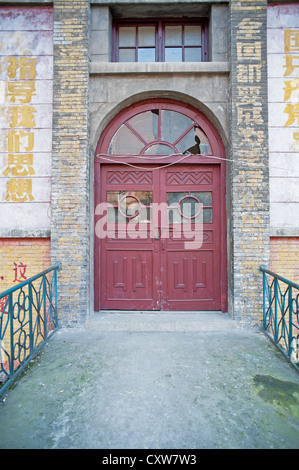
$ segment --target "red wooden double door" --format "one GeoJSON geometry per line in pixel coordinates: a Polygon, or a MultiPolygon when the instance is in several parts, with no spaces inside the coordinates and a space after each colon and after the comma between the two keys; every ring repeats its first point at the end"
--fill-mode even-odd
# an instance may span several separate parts
{"type": "Polygon", "coordinates": [[[100,243],[100,309],[130,310],[160,310],[167,311],[221,310],[221,216],[220,165],[208,164],[184,165],[177,164],[173,166],[146,165],[137,169],[123,165],[103,165],[101,167],[101,202],[107,204],[100,243]]]}

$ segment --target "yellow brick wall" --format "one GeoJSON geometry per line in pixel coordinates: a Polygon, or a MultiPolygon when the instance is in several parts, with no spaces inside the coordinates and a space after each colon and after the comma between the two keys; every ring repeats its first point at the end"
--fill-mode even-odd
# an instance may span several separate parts
{"type": "Polygon", "coordinates": [[[50,267],[50,239],[46,238],[32,239],[34,238],[14,239],[0,239],[0,258],[1,262],[0,267],[0,292],[2,292],[6,289],[12,287],[18,283],[27,279],[50,267]]]}
{"type": "Polygon", "coordinates": [[[51,255],[52,263],[60,262],[62,266],[59,277],[58,294],[61,324],[65,326],[73,326],[80,325],[85,322],[89,301],[89,245],[90,241],[89,232],[89,132],[89,44],[88,39],[90,2],[86,0],[55,0],[53,4],[54,12],[54,90],[53,113],[52,179],[51,196],[51,255]]]}
{"type": "Polygon", "coordinates": [[[299,237],[272,237],[270,243],[270,269],[274,272],[294,282],[299,283],[299,237]]]}

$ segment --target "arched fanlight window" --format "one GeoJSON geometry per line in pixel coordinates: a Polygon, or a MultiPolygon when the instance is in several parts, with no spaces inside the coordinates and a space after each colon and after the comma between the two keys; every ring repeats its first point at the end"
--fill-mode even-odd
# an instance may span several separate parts
{"type": "Polygon", "coordinates": [[[180,154],[189,155],[207,155],[211,154],[211,145],[208,137],[203,128],[191,117],[176,110],[166,109],[161,106],[153,106],[152,109],[145,110],[134,115],[129,115],[121,124],[114,133],[110,141],[107,151],[108,155],[140,155],[151,156],[180,154]]]}

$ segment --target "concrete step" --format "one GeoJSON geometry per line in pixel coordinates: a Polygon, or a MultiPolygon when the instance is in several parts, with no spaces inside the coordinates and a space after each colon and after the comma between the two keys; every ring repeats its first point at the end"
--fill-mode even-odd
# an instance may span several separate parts
{"type": "Polygon", "coordinates": [[[96,331],[129,331],[148,332],[152,331],[171,332],[211,331],[233,330],[237,328],[236,322],[227,314],[220,312],[170,312],[112,311],[96,312],[89,317],[85,325],[85,329],[90,329],[96,331]]]}

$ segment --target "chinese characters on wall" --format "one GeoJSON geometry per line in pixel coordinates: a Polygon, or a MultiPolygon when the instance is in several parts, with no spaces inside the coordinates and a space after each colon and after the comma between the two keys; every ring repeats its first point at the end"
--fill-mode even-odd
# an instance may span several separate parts
{"type": "Polygon", "coordinates": [[[17,230],[49,229],[50,225],[50,203],[52,147],[53,59],[53,13],[51,7],[16,7],[2,6],[0,10],[0,39],[2,46],[0,53],[1,64],[0,75],[0,195],[1,236],[6,236],[6,231],[17,230]]]}
{"type": "Polygon", "coordinates": [[[261,84],[262,79],[261,58],[261,42],[259,38],[262,23],[249,18],[245,18],[238,24],[237,45],[237,114],[238,134],[241,139],[239,143],[241,148],[246,148],[246,150],[240,150],[245,157],[249,150],[252,152],[260,145],[264,138],[264,134],[262,128],[264,121],[262,115],[262,107],[261,84]]]}
{"type": "MultiPolygon", "coordinates": [[[[27,265],[21,262],[13,262],[12,272],[14,273],[13,278],[14,276],[13,283],[19,282],[18,283],[24,282],[23,281],[27,280],[26,273],[27,265]]],[[[0,315],[1,317],[1,313],[7,314],[8,312],[7,300],[7,296],[0,298],[0,315]]],[[[0,279],[2,281],[4,281],[4,276],[1,276],[0,279]]]]}
{"type": "Polygon", "coordinates": [[[299,43],[299,4],[268,5],[268,28],[267,33],[268,39],[267,43],[268,79],[269,158],[270,176],[270,203],[271,227],[272,235],[284,236],[297,235],[298,231],[299,197],[298,185],[299,169],[299,43]]]}
{"type": "MultiPolygon", "coordinates": [[[[299,101],[298,97],[299,87],[299,29],[284,29],[284,64],[283,66],[285,70],[284,75],[285,80],[284,81],[284,102],[287,102],[284,111],[287,115],[287,120],[284,126],[291,126],[294,124],[299,124],[299,101]]],[[[299,130],[293,130],[293,145],[299,145],[299,130]]]]}
{"type": "MultiPolygon", "coordinates": [[[[1,261],[0,272],[0,292],[4,292],[5,290],[15,286],[42,271],[48,268],[50,264],[50,239],[46,238],[41,238],[37,239],[33,238],[25,238],[21,239],[11,238],[0,239],[0,257],[1,261]]],[[[6,298],[2,298],[0,301],[0,317],[6,301],[6,298]]]]}
{"type": "Polygon", "coordinates": [[[9,202],[20,202],[33,201],[34,197],[32,193],[32,181],[31,176],[35,174],[34,167],[34,128],[36,125],[35,118],[36,108],[30,104],[32,100],[32,96],[36,94],[35,82],[36,74],[36,65],[37,59],[32,57],[8,57],[8,66],[7,70],[8,76],[11,81],[7,81],[7,96],[9,103],[16,105],[11,108],[11,120],[9,124],[11,129],[8,134],[8,165],[3,174],[9,178],[6,185],[6,190],[5,199],[9,202]]]}
{"type": "Polygon", "coordinates": [[[231,183],[231,213],[233,229],[232,246],[233,246],[232,271],[233,283],[238,287],[232,298],[234,312],[241,318],[247,316],[249,308],[252,316],[260,314],[260,294],[256,275],[260,264],[268,264],[268,253],[267,248],[268,238],[269,210],[267,115],[266,37],[265,36],[267,3],[265,1],[231,0],[230,4],[231,22],[230,26],[231,96],[231,158],[233,162],[230,167],[231,183]]]}

